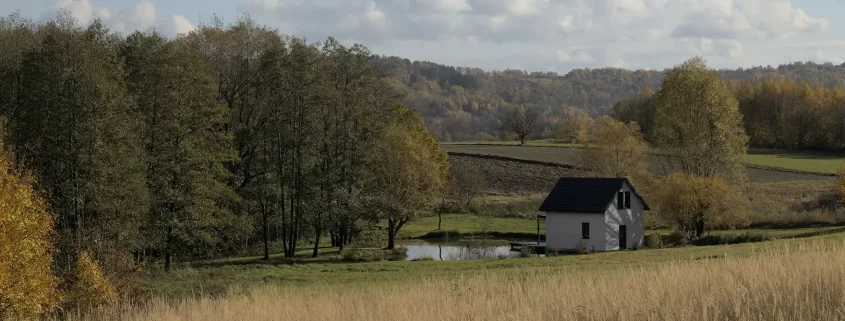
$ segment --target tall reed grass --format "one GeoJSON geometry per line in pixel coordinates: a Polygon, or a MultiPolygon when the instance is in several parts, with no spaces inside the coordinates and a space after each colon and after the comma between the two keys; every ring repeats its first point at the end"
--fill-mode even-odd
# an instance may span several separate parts
{"type": "Polygon", "coordinates": [[[551,272],[490,273],[458,278],[439,278],[357,288],[333,289],[331,285],[301,288],[267,287],[241,294],[217,298],[193,298],[174,303],[155,300],[142,305],[125,304],[101,315],[78,318],[84,320],[120,319],[125,320],[369,320],[377,321],[432,320],[628,320],[632,321],[653,320],[845,320],[845,243],[809,242],[764,249],[751,257],[726,257],[599,271],[571,271],[565,268],[551,272]]]}

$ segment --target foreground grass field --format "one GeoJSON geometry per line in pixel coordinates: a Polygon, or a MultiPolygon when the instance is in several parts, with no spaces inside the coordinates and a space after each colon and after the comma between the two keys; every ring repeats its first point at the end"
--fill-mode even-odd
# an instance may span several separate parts
{"type": "MultiPolygon", "coordinates": [[[[845,240],[845,234],[838,233],[820,236],[731,245],[707,246],[691,246],[661,249],[650,249],[543,258],[455,261],[437,261],[353,262],[331,261],[304,263],[278,261],[264,262],[257,259],[197,265],[178,269],[169,273],[151,269],[144,278],[145,285],[151,296],[173,299],[197,295],[218,295],[243,293],[256,286],[279,285],[298,287],[320,286],[336,288],[354,288],[375,284],[390,284],[434,277],[470,275],[486,272],[514,273],[527,271],[546,272],[564,269],[571,271],[590,271],[647,266],[672,262],[714,258],[751,256],[769,249],[790,245],[794,246],[816,242],[841,245],[845,240]]],[[[829,232],[842,232],[842,228],[830,228],[829,232]]]]}
{"type": "MultiPolygon", "coordinates": [[[[443,148],[448,151],[472,153],[485,153],[502,156],[568,164],[573,164],[576,160],[575,151],[585,145],[567,143],[551,140],[527,141],[525,146],[519,146],[519,142],[511,141],[442,143],[443,148]],[[565,147],[559,150],[555,147],[565,147]]],[[[816,152],[799,152],[760,148],[750,148],[746,160],[746,164],[753,167],[768,168],[812,173],[833,174],[840,168],[845,166],[845,155],[841,154],[816,152]]]]}
{"type": "MultiPolygon", "coordinates": [[[[455,262],[398,262],[322,265],[302,265],[262,266],[248,274],[260,287],[250,290],[235,287],[218,297],[205,296],[175,301],[156,299],[141,305],[129,304],[85,320],[118,319],[127,320],[505,320],[842,320],[845,316],[845,247],[843,234],[799,240],[785,240],[743,245],[631,251],[565,257],[455,262]],[[306,284],[286,280],[285,286],[277,286],[273,279],[293,276],[313,278],[306,284]]],[[[197,278],[199,271],[178,271],[160,282],[174,282],[197,278]]],[[[219,279],[228,275],[218,272],[207,277],[219,279]]],[[[246,278],[237,281],[246,284],[246,278]]]]}

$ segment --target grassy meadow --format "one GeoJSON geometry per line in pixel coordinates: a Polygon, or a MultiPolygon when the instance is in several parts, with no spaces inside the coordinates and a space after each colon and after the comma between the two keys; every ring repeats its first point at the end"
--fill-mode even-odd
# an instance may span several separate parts
{"type": "Polygon", "coordinates": [[[157,298],[138,304],[125,303],[119,307],[79,319],[92,321],[110,319],[133,320],[402,320],[842,320],[845,315],[845,274],[840,267],[845,265],[845,234],[836,234],[811,238],[736,245],[645,250],[547,258],[446,262],[383,262],[348,264],[322,264],[242,266],[239,279],[221,270],[182,269],[164,277],[158,282],[185,288],[184,280],[195,280],[200,277],[235,283],[216,295],[204,295],[173,300],[157,298]]]}
{"type": "MultiPolygon", "coordinates": [[[[455,261],[388,261],[378,258],[364,262],[346,259],[350,252],[379,252],[384,238],[376,235],[372,244],[360,242],[340,252],[327,244],[321,248],[319,258],[309,258],[311,247],[304,244],[295,260],[286,260],[276,253],[268,262],[256,256],[189,262],[168,273],[155,268],[142,270],[143,298],[87,316],[77,316],[76,320],[329,320],[524,320],[791,320],[804,319],[845,320],[845,273],[839,268],[845,261],[845,213],[834,209],[831,202],[832,180],[827,176],[760,169],[769,179],[751,181],[746,188],[751,208],[749,229],[713,231],[699,243],[683,246],[564,256],[455,261]]],[[[439,229],[437,214],[425,215],[408,224],[399,232],[400,243],[423,239],[430,241],[533,239],[538,229],[534,215],[545,194],[527,191],[512,194],[492,193],[479,197],[472,213],[444,213],[439,229]]],[[[562,155],[571,158],[571,149],[536,145],[528,147],[447,144],[446,150],[463,149],[473,153],[493,150],[496,155],[549,161],[562,155]]],[[[652,221],[646,237],[668,235],[671,231],[652,221]]]]}

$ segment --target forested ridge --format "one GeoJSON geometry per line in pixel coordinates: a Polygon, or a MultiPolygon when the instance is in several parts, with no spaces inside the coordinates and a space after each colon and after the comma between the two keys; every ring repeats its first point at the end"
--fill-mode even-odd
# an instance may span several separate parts
{"type": "MultiPolygon", "coordinates": [[[[478,68],[449,66],[426,61],[412,61],[398,57],[374,56],[370,61],[388,75],[390,84],[398,91],[398,100],[422,113],[428,128],[442,141],[458,141],[499,139],[501,135],[500,115],[507,109],[518,106],[540,109],[544,125],[543,137],[554,137],[555,119],[566,119],[573,109],[584,112],[593,118],[612,113],[614,104],[650,89],[655,91],[660,88],[667,70],[632,70],[616,68],[575,69],[565,74],[550,72],[532,72],[519,70],[485,71],[478,68]]],[[[759,82],[766,78],[806,83],[813,87],[837,88],[845,84],[845,64],[835,65],[831,63],[796,62],[777,66],[762,66],[751,68],[725,69],[716,71],[722,78],[734,83],[745,81],[759,82]]]]}

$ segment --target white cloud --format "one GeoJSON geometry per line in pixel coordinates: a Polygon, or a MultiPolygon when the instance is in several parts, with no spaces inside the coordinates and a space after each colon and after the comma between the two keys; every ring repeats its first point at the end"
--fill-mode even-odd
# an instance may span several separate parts
{"type": "Polygon", "coordinates": [[[109,8],[94,6],[90,0],[57,0],[49,7],[49,11],[41,19],[48,20],[54,18],[59,11],[66,11],[81,23],[86,24],[91,22],[96,19],[100,19],[110,28],[116,31],[127,33],[136,30],[144,30],[155,26],[157,21],[157,13],[155,5],[151,2],[147,0],[141,0],[132,7],[118,10],[116,12],[109,8]]]}
{"type": "Polygon", "coordinates": [[[174,30],[176,34],[185,34],[189,33],[197,27],[188,20],[188,19],[183,16],[179,15],[173,15],[172,18],[173,20],[174,30]]]}
{"type": "Polygon", "coordinates": [[[508,0],[508,5],[510,12],[517,16],[532,15],[538,13],[538,0],[508,0]]]}
{"type": "Polygon", "coordinates": [[[471,5],[465,0],[433,0],[436,8],[442,12],[447,13],[461,12],[472,11],[471,5]]]}
{"type": "MultiPolygon", "coordinates": [[[[615,66],[663,68],[696,54],[705,55],[714,66],[745,64],[754,61],[771,61],[772,57],[788,55],[764,49],[786,46],[799,37],[789,37],[800,33],[807,42],[831,27],[826,19],[809,14],[789,0],[360,0],[326,1],[318,5],[306,0],[243,0],[241,11],[286,33],[317,39],[333,36],[339,39],[354,39],[368,46],[376,52],[437,61],[449,64],[497,68],[522,65],[543,69],[551,65],[560,71],[575,67],[592,67],[615,66]]],[[[803,57],[816,52],[796,48],[791,52],[803,57]]]]}
{"type": "Polygon", "coordinates": [[[586,50],[569,50],[571,51],[563,50],[557,50],[556,55],[559,61],[562,62],[590,63],[595,62],[596,59],[586,50]]]}

